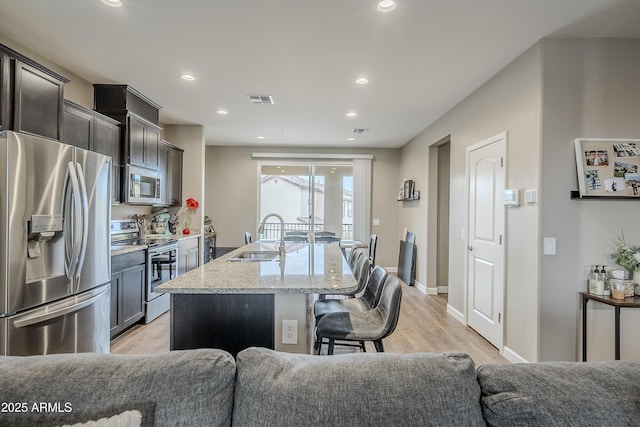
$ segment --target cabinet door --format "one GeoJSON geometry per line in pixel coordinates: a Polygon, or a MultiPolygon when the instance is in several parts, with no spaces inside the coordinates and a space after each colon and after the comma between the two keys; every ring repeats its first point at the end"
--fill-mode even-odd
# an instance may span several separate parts
{"type": "Polygon", "coordinates": [[[112,186],[111,190],[112,198],[112,203],[117,203],[121,201],[120,179],[120,126],[105,120],[99,117],[95,117],[93,129],[93,150],[99,153],[112,156],[112,186]]]}
{"type": "Polygon", "coordinates": [[[149,168],[156,169],[158,166],[158,150],[160,139],[160,131],[150,126],[146,126],[144,138],[145,144],[144,146],[145,166],[149,168]]]}
{"type": "Polygon", "coordinates": [[[158,147],[158,169],[161,175],[161,192],[160,196],[161,200],[160,205],[167,205],[168,195],[169,190],[171,187],[171,178],[169,175],[168,170],[169,154],[170,150],[169,145],[161,141],[158,147]]]}
{"type": "Polygon", "coordinates": [[[193,269],[197,268],[199,265],[199,251],[197,247],[189,250],[187,254],[187,271],[191,271],[193,269]]]}
{"type": "Polygon", "coordinates": [[[121,330],[120,325],[120,312],[119,307],[121,284],[121,280],[122,276],[121,273],[116,273],[111,275],[111,284],[110,297],[111,301],[110,306],[110,336],[112,337],[118,333],[121,330]]]}
{"type": "Polygon", "coordinates": [[[179,248],[178,250],[177,263],[177,271],[178,275],[182,275],[188,271],[188,253],[179,248]]]}
{"type": "Polygon", "coordinates": [[[134,117],[130,116],[127,119],[127,139],[128,149],[127,153],[128,157],[128,163],[145,167],[145,126],[143,122],[134,117]]]}
{"type": "Polygon", "coordinates": [[[144,265],[137,265],[122,271],[121,309],[122,316],[121,327],[125,328],[136,322],[144,316],[144,299],[145,277],[145,270],[144,265]]]}
{"type": "Polygon", "coordinates": [[[182,202],[182,182],[183,160],[183,150],[174,147],[170,147],[169,152],[168,166],[167,203],[171,206],[181,206],[182,202]]]}
{"type": "Polygon", "coordinates": [[[67,102],[64,103],[64,121],[62,142],[84,149],[89,150],[91,146],[91,141],[93,137],[92,127],[93,121],[93,115],[90,113],[67,102]]]}
{"type": "Polygon", "coordinates": [[[14,109],[13,115],[14,130],[60,140],[63,117],[63,95],[64,83],[57,79],[35,68],[16,59],[15,64],[14,109]]]}

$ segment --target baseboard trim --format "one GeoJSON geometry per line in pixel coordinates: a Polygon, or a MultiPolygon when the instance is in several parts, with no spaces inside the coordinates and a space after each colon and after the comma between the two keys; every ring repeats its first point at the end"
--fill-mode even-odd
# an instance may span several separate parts
{"type": "Polygon", "coordinates": [[[398,269],[396,268],[398,267],[383,267],[390,273],[392,273],[396,274],[398,269]]]}
{"type": "Polygon", "coordinates": [[[447,313],[454,317],[457,320],[461,323],[466,326],[466,323],[465,316],[460,312],[453,307],[451,305],[447,304],[446,309],[447,313]]]}
{"type": "Polygon", "coordinates": [[[531,363],[508,347],[504,345],[502,352],[503,357],[512,363],[531,363]]]}
{"type": "Polygon", "coordinates": [[[436,290],[438,294],[442,293],[444,294],[448,294],[448,286],[437,286],[436,290]]]}
{"type": "Polygon", "coordinates": [[[424,285],[416,280],[414,282],[414,287],[423,293],[429,295],[431,290],[424,285]]]}

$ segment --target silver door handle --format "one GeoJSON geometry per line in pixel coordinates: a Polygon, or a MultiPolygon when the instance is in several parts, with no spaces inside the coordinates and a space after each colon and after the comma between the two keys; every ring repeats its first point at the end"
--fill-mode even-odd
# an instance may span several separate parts
{"type": "Polygon", "coordinates": [[[30,326],[39,323],[68,314],[75,312],[92,304],[102,297],[104,293],[108,291],[108,286],[97,294],[91,294],[83,296],[80,300],[70,304],[68,303],[61,303],[62,307],[54,309],[50,311],[45,307],[33,313],[29,313],[14,321],[13,324],[16,328],[20,328],[30,326]]]}
{"type": "Polygon", "coordinates": [[[467,247],[468,251],[473,251],[473,247],[472,245],[468,245],[467,247]]]}
{"type": "MultiPolygon", "coordinates": [[[[88,220],[89,216],[88,198],[84,174],[80,164],[76,162],[77,175],[80,193],[81,207],[80,215],[82,219],[82,225],[80,228],[82,234],[81,237],[77,264],[76,268],[75,277],[79,277],[83,266],[86,253],[88,234],[88,220]]],[[[76,292],[78,291],[80,284],[78,281],[76,292]]]]}
{"type": "Polygon", "coordinates": [[[64,211],[65,209],[64,220],[65,248],[66,261],[65,264],[65,273],[69,279],[74,279],[76,271],[79,245],[81,244],[81,237],[77,230],[80,220],[80,212],[78,211],[81,201],[79,191],[79,185],[75,168],[73,162],[69,162],[65,179],[64,211]]]}

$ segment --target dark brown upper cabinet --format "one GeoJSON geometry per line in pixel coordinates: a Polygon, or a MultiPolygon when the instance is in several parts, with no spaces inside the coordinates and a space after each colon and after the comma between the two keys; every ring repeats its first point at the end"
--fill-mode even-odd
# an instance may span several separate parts
{"type": "Polygon", "coordinates": [[[158,152],[159,156],[159,170],[162,176],[164,188],[162,190],[161,200],[162,199],[161,205],[170,206],[180,206],[182,203],[182,184],[183,150],[161,139],[158,152]]]}
{"type": "Polygon", "coordinates": [[[161,128],[133,114],[129,113],[126,118],[126,132],[124,144],[124,152],[127,159],[126,163],[158,170],[158,148],[160,141],[160,136],[161,128]]]}
{"type": "Polygon", "coordinates": [[[0,44],[0,130],[11,130],[49,138],[61,141],[62,134],[63,114],[64,84],[69,80],[5,46],[0,44]]]}
{"type": "Polygon", "coordinates": [[[159,166],[158,159],[158,146],[160,142],[161,129],[158,125],[159,110],[161,107],[133,88],[127,85],[105,84],[94,84],[94,109],[119,121],[122,125],[122,158],[123,164],[131,164],[157,170],[159,166]]]}
{"type": "Polygon", "coordinates": [[[110,156],[112,157],[112,203],[118,203],[121,199],[121,160],[120,152],[121,138],[119,122],[113,119],[69,101],[65,99],[64,104],[63,138],[62,142],[110,156]]]}

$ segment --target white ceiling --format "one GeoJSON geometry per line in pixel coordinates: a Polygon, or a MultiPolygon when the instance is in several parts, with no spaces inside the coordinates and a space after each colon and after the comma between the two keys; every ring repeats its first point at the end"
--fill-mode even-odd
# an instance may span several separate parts
{"type": "Polygon", "coordinates": [[[93,83],[116,83],[129,84],[162,106],[160,119],[165,124],[204,124],[207,144],[353,147],[401,147],[534,43],[545,36],[640,37],[640,0],[399,0],[397,9],[388,15],[375,11],[375,0],[123,0],[122,8],[109,8],[97,0],[0,0],[1,34],[93,83]],[[273,95],[276,105],[252,105],[247,98],[249,94],[273,95]],[[370,131],[347,142],[353,128],[366,128],[370,131]],[[180,79],[180,73],[194,74],[198,80],[189,83],[180,79]],[[354,80],[364,74],[370,82],[361,87],[354,80]],[[225,117],[214,113],[219,107],[229,111],[225,117]],[[354,119],[345,116],[350,110],[359,113],[354,119]]]}

